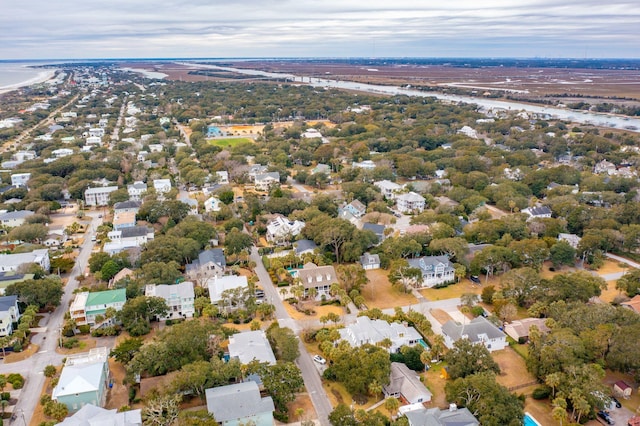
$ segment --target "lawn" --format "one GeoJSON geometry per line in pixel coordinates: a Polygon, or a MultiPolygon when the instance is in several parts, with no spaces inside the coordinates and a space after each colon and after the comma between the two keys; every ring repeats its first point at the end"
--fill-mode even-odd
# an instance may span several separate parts
{"type": "Polygon", "coordinates": [[[253,139],[240,137],[238,138],[227,138],[213,139],[209,140],[209,143],[215,146],[226,148],[227,147],[233,147],[245,143],[253,143],[253,139]]]}
{"type": "Polygon", "coordinates": [[[536,381],[536,378],[526,370],[525,360],[509,346],[503,350],[497,351],[492,353],[492,357],[499,365],[501,372],[497,377],[497,382],[508,388],[522,386],[536,381]]]}
{"type": "MultiPolygon", "coordinates": [[[[463,294],[468,293],[481,294],[482,290],[485,285],[485,278],[484,275],[480,277],[482,285],[473,284],[470,280],[464,279],[459,283],[442,288],[432,288],[418,290],[426,299],[431,301],[442,300],[459,297],[463,294]]],[[[497,285],[499,281],[499,277],[491,276],[488,281],[488,285],[497,285]]]]}
{"type": "Polygon", "coordinates": [[[403,292],[392,286],[388,279],[387,272],[381,269],[367,270],[366,274],[369,281],[362,291],[365,302],[368,308],[377,308],[381,309],[394,308],[398,306],[406,306],[418,302],[413,295],[403,292]]]}

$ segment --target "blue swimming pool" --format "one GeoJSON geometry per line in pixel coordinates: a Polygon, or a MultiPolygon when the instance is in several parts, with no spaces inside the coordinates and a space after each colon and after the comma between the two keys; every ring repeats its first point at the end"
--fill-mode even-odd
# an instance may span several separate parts
{"type": "Polygon", "coordinates": [[[524,416],[524,426],[540,426],[542,425],[538,422],[527,412],[524,416]]]}

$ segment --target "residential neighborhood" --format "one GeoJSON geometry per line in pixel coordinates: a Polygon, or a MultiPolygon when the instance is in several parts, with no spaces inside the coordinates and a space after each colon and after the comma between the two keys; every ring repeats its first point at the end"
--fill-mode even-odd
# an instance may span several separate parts
{"type": "Polygon", "coordinates": [[[637,351],[640,340],[640,207],[637,151],[621,149],[640,144],[635,132],[609,131],[556,118],[410,96],[345,91],[283,81],[158,80],[114,65],[62,65],[59,84],[22,94],[31,101],[0,111],[0,120],[23,119],[2,130],[0,294],[1,375],[25,377],[21,393],[12,384],[6,408],[11,424],[220,425],[511,425],[594,424],[607,418],[625,425],[640,406],[637,351]]]}

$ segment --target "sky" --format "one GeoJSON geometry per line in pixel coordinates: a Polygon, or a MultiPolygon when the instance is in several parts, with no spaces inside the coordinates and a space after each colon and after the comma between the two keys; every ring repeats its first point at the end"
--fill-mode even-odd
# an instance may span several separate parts
{"type": "Polygon", "coordinates": [[[302,0],[107,0],[24,0],[4,2],[0,19],[0,59],[158,58],[165,57],[436,57],[640,58],[640,0],[302,0]]]}

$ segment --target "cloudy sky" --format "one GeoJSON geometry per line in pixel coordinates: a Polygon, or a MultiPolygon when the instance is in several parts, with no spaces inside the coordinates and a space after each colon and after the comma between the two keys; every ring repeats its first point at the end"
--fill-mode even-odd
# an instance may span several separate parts
{"type": "Polygon", "coordinates": [[[94,0],[6,0],[0,15],[0,59],[203,57],[560,57],[613,57],[640,58],[640,0],[306,0],[111,0],[98,2],[94,0]]]}

